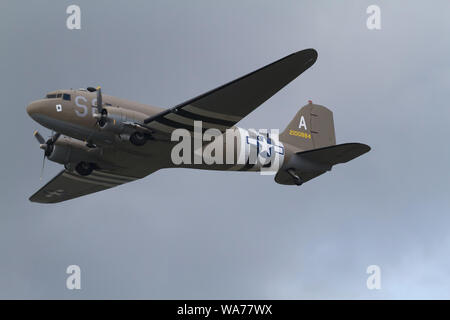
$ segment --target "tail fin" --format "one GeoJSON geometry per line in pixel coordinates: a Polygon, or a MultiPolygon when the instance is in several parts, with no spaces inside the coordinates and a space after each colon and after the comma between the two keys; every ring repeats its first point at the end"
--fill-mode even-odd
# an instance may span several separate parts
{"type": "Polygon", "coordinates": [[[334,124],[332,111],[323,106],[310,103],[300,109],[284,131],[280,135],[280,141],[290,145],[299,151],[302,151],[336,145],[334,124]]]}

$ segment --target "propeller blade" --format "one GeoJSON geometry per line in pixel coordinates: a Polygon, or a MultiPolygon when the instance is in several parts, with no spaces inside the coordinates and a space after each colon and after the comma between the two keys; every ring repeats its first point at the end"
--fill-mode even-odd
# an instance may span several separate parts
{"type": "Polygon", "coordinates": [[[102,87],[98,86],[96,92],[97,90],[97,109],[99,114],[103,113],[102,112],[103,107],[102,98],[101,88],[102,87]]]}
{"type": "Polygon", "coordinates": [[[53,134],[53,130],[52,132],[52,136],[46,141],[45,140],[41,134],[36,130],[33,134],[39,143],[40,148],[44,150],[44,154],[42,164],[41,172],[40,176],[40,180],[42,180],[43,174],[44,173],[45,161],[46,157],[50,155],[53,149],[53,145],[54,145],[61,134],[57,132],[53,134]]]}
{"type": "Polygon", "coordinates": [[[46,156],[44,152],[44,155],[42,165],[40,177],[40,180],[42,180],[43,176],[44,169],[46,156]]]}
{"type": "Polygon", "coordinates": [[[41,145],[44,144],[45,144],[45,140],[40,133],[37,130],[33,132],[35,133],[33,134],[34,136],[41,145]]]}

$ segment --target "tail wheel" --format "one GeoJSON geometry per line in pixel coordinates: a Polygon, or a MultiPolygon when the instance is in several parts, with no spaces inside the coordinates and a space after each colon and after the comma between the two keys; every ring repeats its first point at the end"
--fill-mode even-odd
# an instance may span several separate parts
{"type": "Polygon", "coordinates": [[[93,169],[94,169],[94,165],[91,163],[83,162],[81,162],[77,164],[75,168],[76,172],[82,176],[86,176],[92,173],[93,169]]]}
{"type": "Polygon", "coordinates": [[[288,174],[293,178],[294,182],[297,186],[299,186],[303,184],[303,180],[296,174],[295,170],[291,168],[287,170],[288,174]]]}
{"type": "Polygon", "coordinates": [[[140,132],[134,132],[130,137],[130,142],[135,145],[137,146],[141,146],[145,144],[147,140],[146,135],[140,132]]]}

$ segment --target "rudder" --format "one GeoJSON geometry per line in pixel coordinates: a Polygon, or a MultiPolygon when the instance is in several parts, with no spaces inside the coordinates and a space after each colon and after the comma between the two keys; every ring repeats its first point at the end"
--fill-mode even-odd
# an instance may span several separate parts
{"type": "Polygon", "coordinates": [[[300,109],[286,128],[280,135],[280,141],[290,145],[301,151],[320,148],[335,145],[336,143],[333,115],[332,111],[323,106],[310,103],[300,109]]]}

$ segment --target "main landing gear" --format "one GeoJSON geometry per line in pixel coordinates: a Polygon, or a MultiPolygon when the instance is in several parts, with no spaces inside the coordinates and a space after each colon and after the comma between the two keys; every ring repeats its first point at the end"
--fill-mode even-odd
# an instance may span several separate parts
{"type": "Polygon", "coordinates": [[[77,164],[75,168],[75,171],[82,176],[87,176],[91,174],[95,167],[95,164],[82,161],[77,164]]]}
{"type": "Polygon", "coordinates": [[[145,144],[147,140],[147,135],[141,132],[133,132],[135,133],[131,134],[130,139],[129,139],[131,143],[137,146],[141,146],[145,144]]]}

